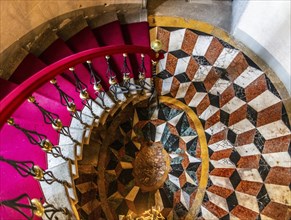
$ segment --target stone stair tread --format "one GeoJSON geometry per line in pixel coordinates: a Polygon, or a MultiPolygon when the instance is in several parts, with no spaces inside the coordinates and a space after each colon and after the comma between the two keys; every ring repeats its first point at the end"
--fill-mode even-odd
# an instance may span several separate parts
{"type": "Polygon", "coordinates": [[[73,117],[70,126],[70,128],[76,128],[85,130],[84,135],[83,141],[81,141],[85,144],[88,144],[90,139],[91,132],[95,122],[94,118],[91,117],[86,115],[82,114],[82,121],[88,125],[88,126],[85,125],[81,123],[78,119],[74,118],[73,117]],[[91,127],[88,127],[89,126],[91,127]]]}
{"type": "MultiPolygon", "coordinates": [[[[66,187],[58,183],[53,183],[50,185],[41,183],[41,186],[43,190],[44,195],[46,199],[46,202],[53,205],[57,208],[67,208],[69,212],[71,215],[71,219],[78,219],[78,214],[76,209],[71,199],[70,198],[67,190],[66,187]]],[[[68,219],[67,216],[66,216],[61,213],[58,213],[54,216],[56,216],[60,219],[68,219]]]]}
{"type": "Polygon", "coordinates": [[[127,24],[140,22],[147,21],[147,15],[148,17],[147,11],[146,9],[138,8],[132,8],[134,9],[130,9],[125,12],[119,13],[117,13],[118,19],[120,20],[121,24],[127,24]]]}
{"type": "MultiPolygon", "coordinates": [[[[74,181],[71,175],[71,169],[72,169],[70,161],[65,161],[65,162],[53,167],[46,170],[47,171],[51,171],[56,178],[60,180],[65,181],[71,186],[69,187],[67,187],[68,193],[71,199],[72,198],[75,202],[75,203],[78,201],[77,194],[76,194],[74,181]]],[[[44,182],[43,184],[45,184],[44,182]]]]}

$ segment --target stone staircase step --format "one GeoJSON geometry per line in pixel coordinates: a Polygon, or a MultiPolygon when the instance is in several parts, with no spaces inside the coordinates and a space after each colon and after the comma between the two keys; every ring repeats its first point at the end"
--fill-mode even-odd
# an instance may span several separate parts
{"type": "Polygon", "coordinates": [[[133,8],[125,11],[121,11],[117,13],[118,18],[122,25],[123,24],[127,24],[140,22],[147,21],[147,15],[148,17],[147,11],[146,9],[138,8],[133,8]]]}
{"type": "MultiPolygon", "coordinates": [[[[72,171],[71,170],[71,164],[70,160],[65,162],[51,168],[50,168],[45,171],[51,171],[56,178],[62,181],[66,181],[68,184],[68,186],[66,186],[68,193],[70,197],[74,202],[76,204],[78,201],[77,193],[76,193],[74,181],[71,175],[72,171]]],[[[48,184],[44,182],[41,182],[41,186],[44,186],[48,184]]],[[[60,182],[59,184],[61,184],[60,182]]]]}
{"type": "Polygon", "coordinates": [[[118,20],[118,18],[116,12],[108,12],[103,14],[102,14],[94,18],[91,18],[87,20],[88,24],[92,30],[93,29],[94,29],[108,23],[118,20]]]}

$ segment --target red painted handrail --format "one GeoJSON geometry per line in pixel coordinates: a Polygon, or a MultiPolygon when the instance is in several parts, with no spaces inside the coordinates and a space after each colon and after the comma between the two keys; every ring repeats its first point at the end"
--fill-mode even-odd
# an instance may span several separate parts
{"type": "Polygon", "coordinates": [[[155,61],[161,57],[156,57],[156,53],[152,49],[148,47],[131,45],[115,45],[113,46],[108,46],[99,48],[95,48],[80,52],[62,59],[46,67],[29,78],[22,83],[8,95],[0,102],[0,128],[5,124],[7,120],[13,113],[34,91],[53,78],[69,68],[97,57],[103,57],[107,55],[119,54],[126,53],[140,53],[148,55],[151,59],[155,61]]]}

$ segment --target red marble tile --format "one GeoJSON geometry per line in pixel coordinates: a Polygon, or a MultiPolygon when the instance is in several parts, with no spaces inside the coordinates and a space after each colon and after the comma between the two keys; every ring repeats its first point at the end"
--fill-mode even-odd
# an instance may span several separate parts
{"type": "Polygon", "coordinates": [[[192,52],[197,40],[198,36],[198,35],[191,31],[187,29],[186,29],[184,37],[182,44],[182,47],[181,47],[183,51],[190,55],[192,55],[192,52]]]}
{"type": "Polygon", "coordinates": [[[229,87],[224,90],[222,94],[220,94],[220,98],[219,100],[220,102],[219,101],[220,107],[221,107],[225,105],[227,103],[235,96],[235,92],[233,87],[231,83],[231,85],[229,87]]]}
{"type": "Polygon", "coordinates": [[[174,75],[176,67],[178,60],[178,58],[173,55],[169,53],[168,53],[166,65],[166,69],[170,74],[174,75]]]}
{"type": "Polygon", "coordinates": [[[221,197],[226,198],[230,196],[233,191],[234,190],[229,189],[214,185],[211,186],[206,190],[213,193],[221,197]]]}
{"type": "Polygon", "coordinates": [[[221,218],[229,213],[226,212],[226,211],[213,203],[209,201],[203,204],[205,208],[219,218],[221,218]]]}
{"type": "Polygon", "coordinates": [[[267,177],[265,181],[265,183],[280,185],[282,185],[289,186],[291,182],[291,168],[289,167],[272,167],[269,172],[267,177]]]}
{"type": "Polygon", "coordinates": [[[202,163],[201,163],[196,171],[196,175],[199,182],[200,181],[202,169],[202,163]]]}
{"type": "Polygon", "coordinates": [[[220,121],[220,111],[217,111],[216,113],[211,116],[211,117],[207,119],[205,125],[205,129],[207,129],[220,121]]]}
{"type": "Polygon", "coordinates": [[[280,102],[267,108],[259,112],[257,116],[257,127],[267,124],[277,121],[281,119],[281,115],[282,103],[280,102]]]}
{"type": "Polygon", "coordinates": [[[174,199],[173,197],[173,203],[176,204],[180,201],[181,194],[181,190],[177,190],[179,191],[174,192],[174,197],[173,195],[174,199]]]}
{"type": "Polygon", "coordinates": [[[228,149],[222,150],[214,152],[211,156],[210,159],[213,160],[218,160],[226,158],[229,158],[232,152],[232,149],[230,148],[228,149]]]}
{"type": "Polygon", "coordinates": [[[251,210],[239,205],[238,205],[231,211],[231,215],[232,214],[237,217],[241,219],[250,220],[254,219],[253,220],[257,219],[257,218],[259,214],[260,213],[257,213],[251,210]]]}
{"type": "Polygon", "coordinates": [[[263,153],[265,154],[269,153],[282,152],[288,151],[289,145],[291,141],[291,135],[286,135],[288,136],[284,136],[276,138],[269,140],[266,141],[264,145],[263,153]]]}
{"type": "Polygon", "coordinates": [[[210,104],[209,96],[207,94],[200,102],[197,106],[196,109],[197,114],[200,115],[203,113],[210,104]]]}
{"type": "Polygon", "coordinates": [[[191,56],[186,70],[186,73],[189,79],[190,80],[192,81],[194,77],[194,76],[197,71],[199,67],[199,64],[195,61],[196,60],[192,57],[191,56]]]}
{"type": "Polygon", "coordinates": [[[180,84],[180,83],[174,76],[172,83],[171,89],[170,92],[173,97],[175,97],[178,91],[180,84]]]}
{"type": "Polygon", "coordinates": [[[262,211],[261,213],[266,216],[270,218],[272,218],[278,220],[286,220],[291,219],[291,212],[289,211],[288,210],[288,206],[274,202],[271,201],[262,211]]]}
{"type": "Polygon", "coordinates": [[[253,143],[254,138],[255,134],[255,129],[251,129],[253,130],[250,130],[241,134],[237,135],[237,138],[235,144],[236,146],[240,146],[248,144],[253,143]]]}
{"type": "Polygon", "coordinates": [[[217,38],[213,38],[213,39],[205,55],[205,57],[210,64],[213,65],[217,59],[224,48],[224,46],[219,42],[217,38]]]}
{"type": "Polygon", "coordinates": [[[223,177],[225,177],[229,178],[235,170],[235,168],[215,168],[210,172],[210,176],[211,175],[223,177]]]}
{"type": "Polygon", "coordinates": [[[240,192],[254,196],[258,196],[257,195],[261,189],[261,188],[263,184],[263,183],[249,181],[241,180],[239,184],[236,188],[235,190],[240,192]]]}
{"type": "Polygon", "coordinates": [[[259,166],[259,161],[261,156],[259,155],[250,155],[252,156],[247,156],[241,157],[237,164],[237,167],[240,168],[252,168],[257,169],[259,166]]]}
{"type": "Polygon", "coordinates": [[[211,68],[211,69],[206,77],[204,81],[204,85],[207,91],[211,90],[211,89],[216,82],[220,77],[215,71],[214,68],[211,68]]]}
{"type": "Polygon", "coordinates": [[[245,59],[244,54],[243,56],[242,52],[239,52],[237,55],[230,64],[227,69],[229,79],[232,81],[233,81],[249,66],[246,60],[245,59]]]}
{"type": "Polygon", "coordinates": [[[264,74],[263,74],[255,80],[249,85],[245,88],[245,93],[247,102],[249,102],[256,97],[268,89],[267,86],[264,74]]]}
{"type": "Polygon", "coordinates": [[[160,27],[157,27],[157,39],[159,39],[161,41],[162,45],[162,50],[167,51],[168,51],[169,42],[170,36],[170,32],[160,27]]]}
{"type": "Polygon", "coordinates": [[[156,80],[156,90],[159,96],[160,94],[161,96],[163,81],[163,79],[157,77],[156,80]]]}
{"type": "Polygon", "coordinates": [[[230,114],[228,124],[230,126],[237,123],[238,122],[246,118],[247,112],[247,104],[245,104],[238,109],[232,113],[230,114]]]}
{"type": "Polygon", "coordinates": [[[185,172],[183,172],[179,177],[179,182],[181,187],[184,186],[185,183],[187,182],[185,172]]]}
{"type": "Polygon", "coordinates": [[[224,129],[226,130],[223,130],[217,133],[212,135],[208,143],[208,145],[210,145],[214,143],[218,142],[227,138],[227,130],[229,129],[224,129]]]}
{"type": "Polygon", "coordinates": [[[196,90],[193,84],[190,84],[184,98],[186,104],[188,105],[190,101],[191,101],[193,97],[196,93],[196,90]]]}

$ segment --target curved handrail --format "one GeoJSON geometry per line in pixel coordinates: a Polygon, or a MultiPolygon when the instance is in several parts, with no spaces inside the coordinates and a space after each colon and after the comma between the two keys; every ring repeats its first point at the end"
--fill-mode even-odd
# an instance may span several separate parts
{"type": "Polygon", "coordinates": [[[151,59],[155,61],[161,57],[157,57],[155,52],[149,47],[130,45],[115,45],[113,46],[109,46],[91,49],[80,52],[64,58],[46,67],[29,78],[22,83],[8,95],[0,102],[0,128],[5,124],[7,120],[12,114],[25,100],[29,96],[37,89],[50,80],[56,76],[60,74],[65,70],[76,65],[98,57],[122,53],[140,53],[148,55],[151,59]]]}

